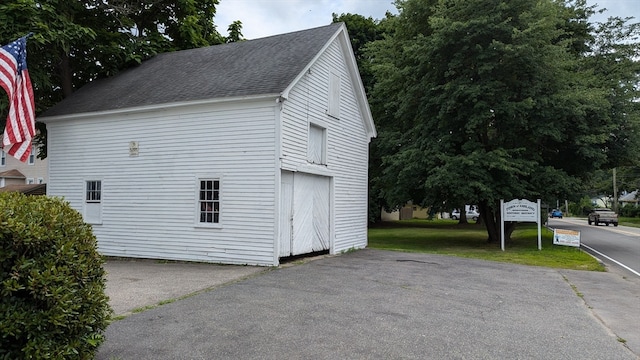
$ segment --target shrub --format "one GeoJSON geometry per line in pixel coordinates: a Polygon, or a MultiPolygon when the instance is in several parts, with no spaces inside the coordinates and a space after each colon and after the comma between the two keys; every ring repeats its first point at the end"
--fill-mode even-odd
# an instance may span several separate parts
{"type": "Polygon", "coordinates": [[[17,193],[0,193],[0,359],[92,359],[98,347],[104,340],[104,334],[111,312],[105,292],[105,272],[103,268],[104,259],[97,253],[97,242],[90,226],[84,223],[80,214],[61,199],[38,196],[27,196],[17,193]]]}
{"type": "Polygon", "coordinates": [[[625,217],[640,217],[640,207],[635,206],[631,205],[627,205],[625,206],[620,208],[619,215],[625,217]]]}
{"type": "Polygon", "coordinates": [[[589,197],[585,196],[577,203],[570,203],[569,206],[569,213],[575,216],[584,216],[588,215],[592,208],[594,207],[589,197]]]}

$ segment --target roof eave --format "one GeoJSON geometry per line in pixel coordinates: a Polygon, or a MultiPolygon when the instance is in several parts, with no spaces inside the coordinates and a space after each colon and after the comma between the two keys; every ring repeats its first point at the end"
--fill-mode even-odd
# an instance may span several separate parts
{"type": "Polygon", "coordinates": [[[263,94],[216,98],[169,103],[165,103],[141,106],[117,109],[71,114],[57,115],[37,118],[37,120],[44,123],[50,123],[62,120],[83,119],[94,117],[101,117],[115,115],[130,114],[150,111],[161,110],[198,105],[203,105],[223,103],[251,101],[274,99],[276,102],[279,98],[280,94],[274,93],[272,94],[263,94]]]}

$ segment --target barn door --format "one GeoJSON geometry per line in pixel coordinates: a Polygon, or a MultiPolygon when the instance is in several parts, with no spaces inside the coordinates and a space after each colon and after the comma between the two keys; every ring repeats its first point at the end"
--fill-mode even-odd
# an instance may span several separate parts
{"type": "Polygon", "coordinates": [[[321,176],[283,171],[281,178],[281,197],[279,251],[279,257],[285,257],[330,249],[330,178],[321,176]]]}
{"type": "Polygon", "coordinates": [[[328,250],[330,247],[330,178],[322,176],[300,173],[294,173],[293,201],[293,213],[291,254],[295,255],[309,253],[317,251],[328,250]]]}
{"type": "Polygon", "coordinates": [[[330,178],[321,176],[283,171],[281,177],[281,198],[280,221],[279,256],[284,257],[321,251],[330,249],[330,178]]]}

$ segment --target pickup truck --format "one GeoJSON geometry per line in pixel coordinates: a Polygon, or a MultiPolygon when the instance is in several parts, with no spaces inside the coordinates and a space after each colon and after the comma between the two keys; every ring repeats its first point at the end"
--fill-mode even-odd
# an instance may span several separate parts
{"type": "Polygon", "coordinates": [[[618,226],[618,216],[615,212],[610,209],[606,208],[596,208],[591,211],[588,216],[588,223],[589,225],[593,224],[597,226],[598,224],[603,223],[607,225],[612,224],[615,226],[618,226]]]}

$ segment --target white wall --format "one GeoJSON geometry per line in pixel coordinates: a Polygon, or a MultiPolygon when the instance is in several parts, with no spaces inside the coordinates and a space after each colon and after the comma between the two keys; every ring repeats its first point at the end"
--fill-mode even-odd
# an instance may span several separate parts
{"type": "Polygon", "coordinates": [[[76,210],[83,211],[83,189],[85,180],[102,180],[102,224],[92,226],[99,242],[99,250],[103,255],[187,260],[242,264],[272,265],[274,261],[276,158],[275,123],[275,99],[250,103],[224,103],[185,107],[106,117],[51,122],[47,123],[49,144],[49,174],[48,195],[63,196],[76,210]],[[196,179],[198,175],[221,177],[221,228],[196,227],[196,179]],[[129,141],[138,141],[139,156],[129,156],[129,141]]]}
{"type": "Polygon", "coordinates": [[[318,60],[291,91],[288,99],[284,101],[282,117],[282,157],[281,165],[284,170],[293,171],[312,172],[333,177],[333,190],[332,213],[334,221],[331,253],[336,253],[353,247],[360,248],[367,246],[367,206],[368,138],[365,132],[361,114],[357,104],[354,89],[339,42],[335,40],[318,60]],[[307,143],[309,122],[319,123],[327,128],[328,145],[326,166],[310,164],[307,160],[307,143]],[[335,118],[326,114],[328,99],[329,77],[331,71],[337,72],[341,77],[340,118],[335,118]]]}

